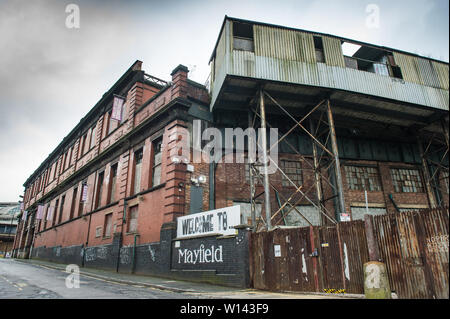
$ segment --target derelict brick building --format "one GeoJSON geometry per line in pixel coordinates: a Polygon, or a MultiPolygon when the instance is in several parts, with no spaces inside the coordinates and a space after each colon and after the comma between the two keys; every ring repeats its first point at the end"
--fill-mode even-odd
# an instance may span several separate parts
{"type": "MultiPolygon", "coordinates": [[[[40,258],[95,267],[209,281],[242,286],[248,286],[248,231],[283,226],[331,225],[342,221],[362,219],[365,214],[378,215],[448,205],[448,64],[413,54],[329,35],[225,17],[210,62],[211,69],[209,89],[188,79],[188,69],[181,65],[174,69],[170,84],[144,73],[140,61],[135,62],[29,178],[24,185],[26,218],[20,223],[14,246],[16,256],[40,258]],[[251,163],[189,163],[173,160],[175,143],[183,138],[183,128],[191,132],[195,119],[202,121],[202,127],[241,128],[265,126],[279,128],[277,172],[266,177],[251,163]],[[236,205],[240,207],[240,226],[234,235],[177,239],[177,217],[236,205]],[[222,247],[215,260],[206,258],[200,265],[179,256],[201,247],[222,247]],[[121,120],[111,120],[114,96],[124,97],[121,120]],[[361,46],[353,56],[344,56],[342,47],[346,42],[361,46]],[[37,218],[40,204],[42,215],[37,218]]],[[[225,149],[224,156],[230,156],[234,149],[225,149]]]]}

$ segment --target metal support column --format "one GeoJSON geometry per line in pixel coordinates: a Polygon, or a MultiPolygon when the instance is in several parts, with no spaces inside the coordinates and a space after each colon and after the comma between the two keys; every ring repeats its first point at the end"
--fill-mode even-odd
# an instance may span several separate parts
{"type": "Polygon", "coordinates": [[[261,121],[261,135],[262,161],[264,182],[265,208],[266,221],[267,229],[271,230],[272,226],[271,225],[271,211],[270,194],[269,181],[268,168],[267,145],[266,123],[266,119],[264,99],[264,93],[261,87],[259,91],[259,98],[261,121]]]}
{"type": "MultiPolygon", "coordinates": [[[[312,143],[313,158],[315,185],[316,189],[316,193],[318,204],[320,210],[321,222],[322,226],[326,224],[326,219],[324,215],[323,217],[323,197],[321,183],[321,177],[319,171],[320,169],[319,164],[319,160],[317,151],[317,147],[315,143],[312,143]]],[[[315,131],[315,127],[313,122],[311,118],[309,119],[311,132],[313,135],[315,131]]]]}
{"type": "MultiPolygon", "coordinates": [[[[248,138],[247,157],[249,174],[250,196],[250,207],[251,213],[252,231],[255,232],[256,230],[256,217],[254,197],[255,195],[255,188],[254,184],[252,164],[254,161],[253,154],[251,151],[253,147],[253,145],[256,145],[255,141],[252,138],[251,134],[249,134],[248,138]]],[[[252,114],[250,110],[249,109],[248,116],[248,122],[249,128],[253,128],[252,114]]]]}
{"type": "Polygon", "coordinates": [[[338,194],[340,213],[346,213],[345,207],[345,203],[343,189],[342,175],[341,174],[339,156],[335,128],[329,99],[327,102],[327,112],[328,120],[330,131],[333,156],[334,156],[337,190],[338,194]]]}
{"type": "Polygon", "coordinates": [[[420,156],[422,160],[422,168],[425,181],[425,186],[427,191],[430,207],[431,208],[435,208],[436,206],[436,200],[435,200],[432,187],[430,183],[431,181],[431,177],[429,172],[427,160],[426,160],[423,147],[421,138],[418,135],[417,139],[420,156]]]}

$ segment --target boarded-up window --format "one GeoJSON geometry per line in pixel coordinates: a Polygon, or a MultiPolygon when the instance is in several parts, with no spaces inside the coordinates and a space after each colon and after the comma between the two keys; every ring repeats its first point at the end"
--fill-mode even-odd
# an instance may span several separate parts
{"type": "Polygon", "coordinates": [[[128,232],[130,233],[137,232],[137,228],[138,212],[138,207],[137,205],[130,208],[128,222],[128,232]]]}
{"type": "Polygon", "coordinates": [[[59,212],[58,223],[61,223],[62,222],[62,218],[64,206],[65,199],[65,195],[63,195],[61,199],[60,207],[59,212]]]}
{"type": "Polygon", "coordinates": [[[354,190],[381,191],[380,177],[378,169],[375,167],[350,166],[347,165],[346,164],[345,169],[346,178],[349,189],[354,190]]]}
{"type": "Polygon", "coordinates": [[[100,172],[98,176],[97,186],[96,199],[95,209],[101,206],[101,202],[103,190],[104,172],[100,172]]]}
{"type": "Polygon", "coordinates": [[[153,142],[153,158],[152,181],[152,185],[153,187],[158,185],[161,184],[161,169],[162,149],[162,138],[159,138],[153,142]]]}
{"type": "Polygon", "coordinates": [[[310,222],[313,226],[317,226],[321,225],[321,215],[318,208],[311,205],[302,205],[296,206],[296,211],[294,208],[289,212],[291,208],[288,204],[284,209],[282,213],[287,226],[294,226],[305,227],[310,226],[310,222]]]}
{"type": "Polygon", "coordinates": [[[93,127],[92,127],[91,131],[90,144],[89,149],[91,149],[95,146],[96,140],[96,126],[95,126],[93,127]]]}
{"type": "Polygon", "coordinates": [[[386,208],[382,207],[369,207],[367,210],[366,207],[356,207],[352,206],[351,208],[352,220],[364,220],[364,215],[373,215],[371,216],[383,215],[387,214],[387,212],[386,208]]]}
{"type": "Polygon", "coordinates": [[[111,236],[112,222],[112,213],[108,213],[110,214],[105,215],[104,232],[104,237],[108,237],[111,236]]]}
{"type": "MultiPolygon", "coordinates": [[[[246,202],[243,202],[233,201],[233,205],[239,205],[241,210],[241,224],[246,224],[250,225],[252,224],[251,219],[251,204],[246,202]]],[[[256,203],[255,206],[255,215],[256,223],[261,217],[261,212],[262,206],[260,203],[256,203]]]]}
{"type": "Polygon", "coordinates": [[[421,176],[420,171],[416,169],[401,169],[391,168],[391,174],[395,193],[396,192],[402,192],[407,193],[416,192],[423,193],[424,189],[421,176]]]}
{"type": "Polygon", "coordinates": [[[142,160],[143,156],[143,149],[139,149],[139,150],[135,152],[135,160],[134,175],[133,194],[137,194],[140,190],[141,176],[142,160]]]}
{"type": "Polygon", "coordinates": [[[115,201],[116,186],[117,176],[118,164],[115,164],[111,166],[110,176],[109,189],[109,201],[107,202],[111,203],[115,201]]]}

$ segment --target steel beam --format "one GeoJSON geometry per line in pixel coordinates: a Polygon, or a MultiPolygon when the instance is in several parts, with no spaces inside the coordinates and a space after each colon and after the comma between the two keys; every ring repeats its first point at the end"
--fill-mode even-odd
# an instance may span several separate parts
{"type": "MultiPolygon", "coordinates": [[[[325,226],[326,220],[322,214],[323,212],[323,197],[321,183],[321,177],[319,171],[320,169],[319,164],[319,160],[317,151],[317,147],[315,143],[312,143],[313,151],[314,173],[315,184],[316,190],[316,195],[321,215],[321,224],[325,226]]],[[[310,129],[313,134],[315,130],[314,124],[311,118],[310,117],[309,123],[310,121],[310,129]]]]}
{"type": "Polygon", "coordinates": [[[421,159],[422,159],[422,168],[425,181],[425,185],[427,192],[428,197],[430,206],[431,208],[435,208],[436,206],[436,201],[433,192],[431,184],[430,185],[431,179],[430,174],[428,168],[427,160],[426,160],[421,138],[417,135],[417,141],[421,159]]]}
{"type": "Polygon", "coordinates": [[[336,188],[338,193],[340,213],[346,213],[345,207],[345,203],[343,189],[342,175],[341,175],[339,155],[338,150],[336,134],[333,117],[331,109],[330,101],[328,99],[327,106],[327,112],[328,120],[331,136],[331,142],[334,159],[335,165],[336,180],[337,186],[336,188]]]}
{"type": "Polygon", "coordinates": [[[262,87],[259,91],[259,98],[261,121],[261,134],[262,160],[264,181],[265,201],[265,207],[266,223],[268,230],[272,230],[271,219],[271,212],[270,193],[269,182],[268,165],[267,148],[266,119],[264,99],[264,93],[262,87]]]}

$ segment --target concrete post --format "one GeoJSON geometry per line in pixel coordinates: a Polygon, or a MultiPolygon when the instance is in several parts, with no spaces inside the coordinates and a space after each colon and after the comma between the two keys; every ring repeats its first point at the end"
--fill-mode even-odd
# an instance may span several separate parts
{"type": "Polygon", "coordinates": [[[386,268],[385,264],[380,262],[371,261],[364,264],[364,290],[366,299],[391,299],[391,291],[390,287],[386,268]]]}

